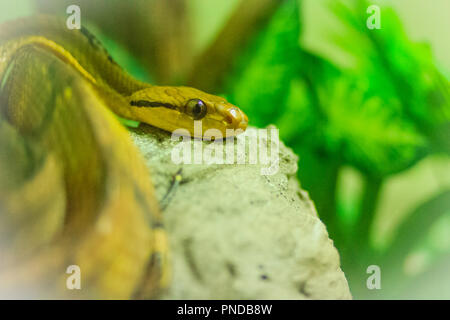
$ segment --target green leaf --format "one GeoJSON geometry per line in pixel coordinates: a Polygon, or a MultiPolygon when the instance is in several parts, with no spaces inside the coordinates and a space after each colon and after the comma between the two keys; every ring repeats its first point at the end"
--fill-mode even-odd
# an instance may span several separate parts
{"type": "Polygon", "coordinates": [[[383,9],[383,29],[370,31],[366,26],[368,2],[360,0],[352,1],[353,7],[334,2],[336,17],[347,29],[339,28],[340,36],[329,30],[337,44],[347,53],[355,61],[353,69],[335,63],[332,52],[322,58],[301,48],[298,39],[300,33],[299,10],[297,1],[291,0],[284,3],[241,58],[228,82],[229,99],[248,112],[251,125],[262,126],[272,123],[278,126],[283,140],[302,156],[306,152],[333,159],[353,166],[370,175],[383,176],[407,169],[432,150],[446,149],[448,132],[440,128],[448,129],[450,92],[448,84],[436,71],[428,48],[411,42],[405,34],[395,12],[390,9],[383,9]],[[441,146],[436,149],[433,144],[441,146]]]}
{"type": "Polygon", "coordinates": [[[275,123],[284,111],[285,103],[288,97],[291,85],[291,80],[298,71],[299,59],[299,37],[300,31],[299,10],[297,0],[285,0],[284,4],[278,9],[268,24],[254,40],[246,51],[240,58],[227,82],[227,92],[232,93],[227,97],[244,110],[249,116],[252,125],[262,126],[271,123],[275,123]]]}
{"type": "Polygon", "coordinates": [[[341,76],[333,81],[331,85],[326,85],[318,88],[321,103],[324,105],[327,121],[322,128],[322,142],[329,153],[340,155],[344,162],[352,165],[367,173],[380,176],[403,170],[413,164],[425,154],[426,142],[423,136],[419,133],[411,122],[405,120],[396,110],[397,101],[393,101],[389,104],[377,96],[365,97],[366,88],[358,83],[358,79],[354,79],[341,76]]]}
{"type": "Polygon", "coordinates": [[[375,95],[387,102],[396,98],[400,103],[398,107],[403,116],[414,122],[415,126],[426,135],[432,134],[436,128],[450,121],[450,85],[439,73],[434,63],[432,53],[428,45],[412,42],[408,37],[399,18],[393,9],[384,5],[381,10],[382,29],[376,30],[370,30],[364,25],[368,16],[364,9],[371,4],[365,0],[351,1],[352,5],[332,2],[334,10],[347,27],[349,33],[353,34],[351,40],[345,34],[335,35],[336,42],[351,55],[355,58],[357,67],[353,72],[359,77],[370,83],[366,95],[375,95]]]}

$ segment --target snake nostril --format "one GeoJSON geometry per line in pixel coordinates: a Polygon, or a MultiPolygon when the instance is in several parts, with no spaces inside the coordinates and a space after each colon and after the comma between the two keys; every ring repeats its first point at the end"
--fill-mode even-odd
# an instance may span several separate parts
{"type": "Polygon", "coordinates": [[[236,109],[234,108],[230,108],[226,113],[225,121],[230,124],[237,123],[239,123],[241,119],[240,115],[236,109]]]}

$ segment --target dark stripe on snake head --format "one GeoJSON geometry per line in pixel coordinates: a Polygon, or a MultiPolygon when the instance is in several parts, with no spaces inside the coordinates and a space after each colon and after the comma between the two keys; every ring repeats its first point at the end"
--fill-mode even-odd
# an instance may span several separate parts
{"type": "Polygon", "coordinates": [[[155,101],[139,100],[137,101],[131,101],[130,104],[131,106],[140,107],[153,107],[151,108],[158,107],[162,107],[170,109],[175,109],[177,108],[173,105],[168,103],[159,102],[155,101]]]}

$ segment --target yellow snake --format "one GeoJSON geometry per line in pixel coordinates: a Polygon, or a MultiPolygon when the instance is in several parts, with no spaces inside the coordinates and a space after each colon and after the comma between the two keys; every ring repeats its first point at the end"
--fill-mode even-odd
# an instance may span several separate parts
{"type": "Polygon", "coordinates": [[[125,130],[113,115],[146,123],[168,131],[184,128],[194,135],[194,121],[202,120],[202,135],[208,137],[208,129],[216,128],[225,136],[230,134],[227,129],[246,129],[248,119],[242,111],[222,98],[188,87],[153,86],[136,80],[115,63],[95,37],[85,29],[68,30],[63,19],[47,16],[34,16],[2,24],[0,28],[0,290],[0,296],[12,297],[95,298],[154,298],[170,283],[167,241],[158,204],[144,163],[125,130]],[[68,290],[66,268],[71,265],[78,265],[81,271],[81,290],[68,290]]]}

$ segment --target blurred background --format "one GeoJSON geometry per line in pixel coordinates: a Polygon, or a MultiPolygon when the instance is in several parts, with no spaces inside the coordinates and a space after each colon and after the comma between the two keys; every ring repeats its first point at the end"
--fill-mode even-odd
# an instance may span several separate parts
{"type": "Polygon", "coordinates": [[[281,139],[299,155],[299,179],[302,187],[308,191],[341,256],[341,263],[355,299],[450,299],[450,74],[450,2],[446,0],[399,0],[393,1],[337,0],[121,0],[71,1],[59,0],[0,0],[0,22],[39,12],[51,13],[67,17],[66,8],[72,4],[80,5],[82,23],[98,37],[116,61],[137,78],[156,84],[190,85],[225,97],[248,113],[251,125],[262,127],[272,123],[279,127],[281,139]],[[381,290],[368,290],[366,285],[368,265],[378,265],[381,269],[381,290]],[[381,6],[381,29],[368,30],[366,22],[370,15],[365,12],[371,3],[381,6]]]}

